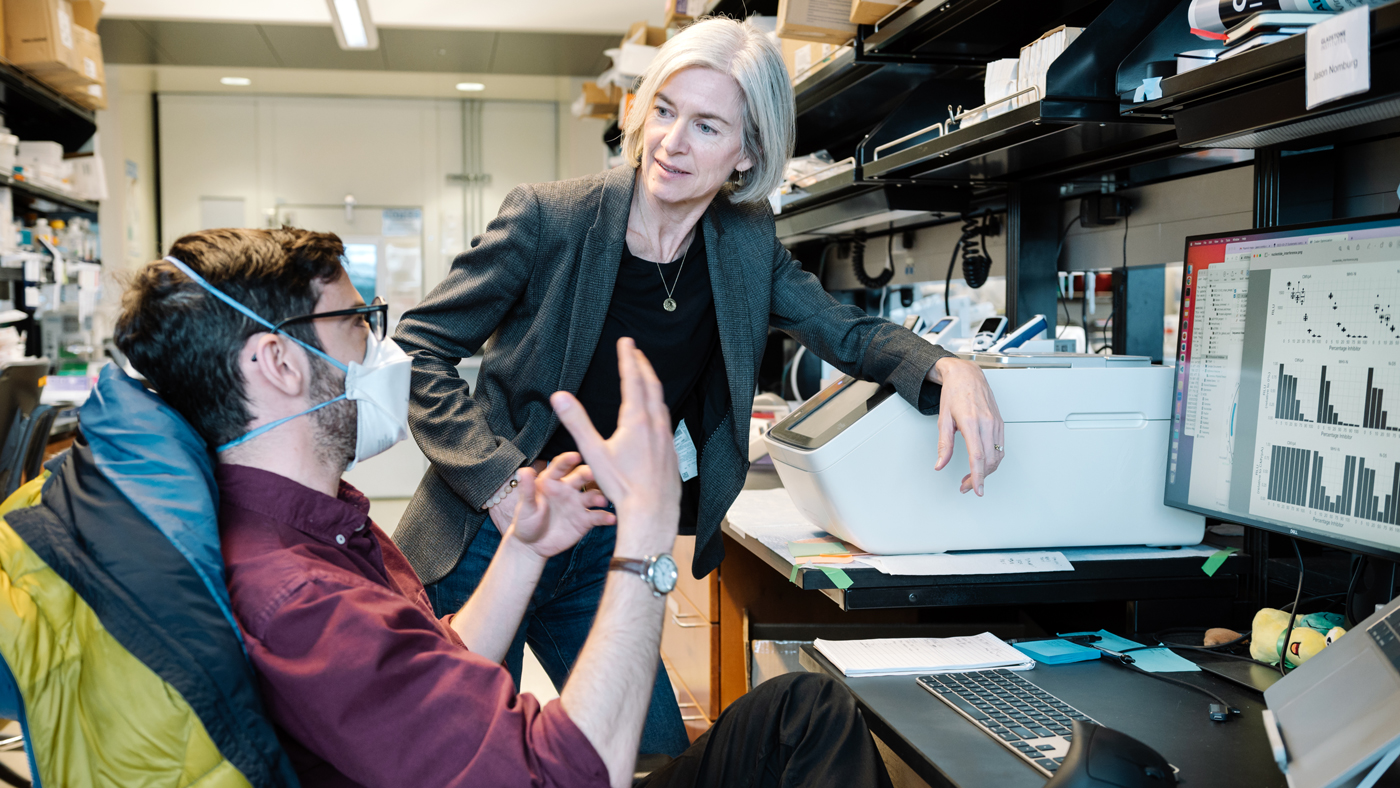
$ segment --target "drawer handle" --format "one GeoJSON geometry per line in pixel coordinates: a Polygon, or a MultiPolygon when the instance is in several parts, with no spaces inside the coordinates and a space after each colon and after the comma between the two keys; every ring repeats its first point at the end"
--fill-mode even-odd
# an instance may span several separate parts
{"type": "Polygon", "coordinates": [[[674,613],[670,615],[673,622],[678,628],[697,628],[711,625],[707,622],[688,624],[681,621],[682,618],[700,618],[699,614],[676,614],[674,613]]]}

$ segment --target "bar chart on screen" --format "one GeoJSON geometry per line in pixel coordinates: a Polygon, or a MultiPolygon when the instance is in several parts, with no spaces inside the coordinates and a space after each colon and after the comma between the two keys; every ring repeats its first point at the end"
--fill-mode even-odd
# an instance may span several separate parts
{"type": "Polygon", "coordinates": [[[1395,323],[1400,302],[1400,266],[1394,263],[1359,263],[1355,265],[1292,268],[1272,271],[1265,333],[1250,509],[1256,515],[1309,527],[1400,531],[1400,365],[1400,332],[1395,323]]]}

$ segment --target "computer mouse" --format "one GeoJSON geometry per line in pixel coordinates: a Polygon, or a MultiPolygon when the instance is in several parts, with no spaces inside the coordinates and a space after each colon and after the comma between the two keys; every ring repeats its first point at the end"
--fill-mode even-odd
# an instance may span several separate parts
{"type": "Polygon", "coordinates": [[[1100,726],[1076,720],[1073,724],[1073,740],[1070,748],[1054,777],[1046,784],[1046,788],[1162,788],[1178,785],[1175,771],[1161,755],[1148,746],[1120,732],[1100,726]]]}

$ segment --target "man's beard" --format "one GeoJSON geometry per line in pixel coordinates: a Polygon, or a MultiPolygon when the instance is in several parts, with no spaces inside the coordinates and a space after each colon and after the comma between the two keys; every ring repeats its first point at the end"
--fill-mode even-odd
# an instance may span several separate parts
{"type": "MultiPolygon", "coordinates": [[[[321,457],[342,472],[354,458],[357,439],[357,407],[354,401],[342,400],[313,412],[316,428],[316,445],[321,457]]],[[[311,399],[313,405],[329,401],[342,395],[345,390],[345,375],[323,359],[315,358],[312,368],[311,399]]]]}

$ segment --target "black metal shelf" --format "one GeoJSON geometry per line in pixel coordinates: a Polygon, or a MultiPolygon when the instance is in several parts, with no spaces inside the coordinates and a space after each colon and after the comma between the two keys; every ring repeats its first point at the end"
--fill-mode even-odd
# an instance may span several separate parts
{"type": "Polygon", "coordinates": [[[1110,112],[1082,113],[1077,117],[1064,117],[1046,112],[1052,108],[1047,102],[1035,102],[984,121],[887,154],[863,167],[868,180],[921,180],[998,182],[1056,177],[1067,178],[1089,171],[1121,167],[1176,154],[1178,145],[1174,128],[1170,123],[1124,122],[1110,112]]]}
{"type": "Polygon", "coordinates": [[[10,131],[25,140],[52,140],[60,143],[67,152],[75,152],[90,139],[96,130],[95,113],[78,105],[49,86],[26,73],[7,60],[0,58],[0,110],[10,131]]]}
{"type": "Polygon", "coordinates": [[[917,57],[920,61],[948,64],[983,64],[997,59],[1017,56],[1021,48],[1048,30],[1060,25],[1085,27],[1110,5],[1110,0],[1047,0],[1031,3],[1002,0],[924,0],[864,37],[864,51],[876,58],[917,57]]]}
{"type": "Polygon", "coordinates": [[[1285,142],[1302,141],[1327,133],[1329,142],[1341,142],[1374,134],[1392,133],[1400,123],[1400,29],[1400,1],[1371,10],[1371,90],[1309,111],[1305,105],[1305,35],[1300,34],[1161,81],[1160,99],[1134,103],[1131,90],[1119,95],[1124,116],[1170,118],[1176,122],[1183,147],[1221,147],[1254,148],[1285,142]]]}
{"type": "Polygon", "coordinates": [[[79,212],[97,214],[99,207],[97,202],[79,199],[59,191],[23,180],[17,180],[6,174],[0,173],[0,186],[7,186],[16,191],[53,202],[79,212]]]}
{"type": "Polygon", "coordinates": [[[911,92],[930,78],[967,81],[966,101],[954,99],[953,106],[981,104],[983,65],[989,61],[1018,55],[1019,48],[1059,24],[1086,26],[1111,0],[1052,0],[1029,7],[1009,0],[922,0],[880,27],[862,26],[851,50],[838,56],[797,84],[795,90],[799,155],[825,149],[838,158],[848,155],[862,135],[889,113],[911,92]]]}

